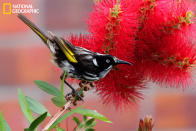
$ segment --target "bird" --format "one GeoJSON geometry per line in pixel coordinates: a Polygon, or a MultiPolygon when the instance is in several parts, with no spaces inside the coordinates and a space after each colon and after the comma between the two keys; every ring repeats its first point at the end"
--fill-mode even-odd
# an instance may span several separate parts
{"type": "MultiPolygon", "coordinates": [[[[70,41],[64,39],[64,38],[56,36],[56,35],[49,31],[48,32],[49,35],[47,35],[42,31],[32,22],[25,16],[22,14],[18,14],[18,18],[21,20],[37,34],[48,48],[51,52],[53,57],[53,63],[55,63],[63,72],[61,76],[60,77],[62,80],[64,73],[65,73],[67,77],[69,77],[80,80],[89,82],[98,81],[103,78],[110,72],[113,67],[119,64],[125,64],[132,65],[132,64],[126,61],[118,59],[118,58],[109,54],[103,54],[96,52],[91,51],[85,48],[73,45],[70,41]]],[[[65,84],[72,89],[73,92],[82,100],[82,99],[78,92],[65,80],[64,79],[65,84]]]]}

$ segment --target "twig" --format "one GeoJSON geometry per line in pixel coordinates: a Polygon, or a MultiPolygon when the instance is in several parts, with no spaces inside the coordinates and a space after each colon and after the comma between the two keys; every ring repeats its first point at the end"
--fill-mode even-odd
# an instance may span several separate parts
{"type": "Polygon", "coordinates": [[[64,107],[59,110],[50,120],[47,124],[42,130],[43,131],[47,131],[52,124],[61,116],[64,112],[65,111],[70,107],[71,101],[68,101],[64,106],[64,107]]]}
{"type": "MultiPolygon", "coordinates": [[[[42,130],[43,131],[47,131],[54,122],[68,109],[69,109],[70,105],[73,104],[74,106],[77,105],[77,101],[80,101],[80,99],[76,99],[74,95],[76,94],[73,92],[72,93],[68,93],[66,96],[67,103],[54,115],[42,130]]],[[[80,88],[77,89],[77,91],[82,90],[82,91],[86,91],[90,90],[90,88],[94,87],[94,84],[92,82],[88,82],[82,81],[79,83],[80,88]]],[[[83,92],[81,95],[84,97],[83,92]]]]}

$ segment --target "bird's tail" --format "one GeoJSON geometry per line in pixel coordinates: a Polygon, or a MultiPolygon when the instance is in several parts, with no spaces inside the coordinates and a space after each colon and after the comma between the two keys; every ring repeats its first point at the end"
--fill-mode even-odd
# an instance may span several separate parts
{"type": "Polygon", "coordinates": [[[36,25],[23,15],[22,14],[18,14],[18,18],[20,19],[35,32],[43,41],[49,48],[54,55],[56,53],[55,49],[56,43],[62,51],[63,51],[67,58],[70,62],[77,63],[77,61],[75,57],[74,58],[74,53],[72,52],[70,48],[73,46],[70,42],[66,41],[62,38],[56,37],[53,33],[49,32],[49,34],[50,34],[52,38],[49,37],[44,34],[36,25]]]}
{"type": "Polygon", "coordinates": [[[42,39],[44,43],[48,46],[47,44],[47,40],[49,39],[36,25],[23,15],[22,14],[18,14],[18,18],[20,19],[29,27],[42,39]]]}

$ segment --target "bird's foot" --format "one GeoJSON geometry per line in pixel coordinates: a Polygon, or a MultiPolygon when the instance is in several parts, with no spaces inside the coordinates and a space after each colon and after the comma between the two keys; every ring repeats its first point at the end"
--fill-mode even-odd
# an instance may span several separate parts
{"type": "Polygon", "coordinates": [[[72,96],[76,98],[78,100],[84,101],[82,97],[83,95],[82,91],[78,90],[80,91],[76,91],[75,89],[73,90],[72,91],[72,96]]]}

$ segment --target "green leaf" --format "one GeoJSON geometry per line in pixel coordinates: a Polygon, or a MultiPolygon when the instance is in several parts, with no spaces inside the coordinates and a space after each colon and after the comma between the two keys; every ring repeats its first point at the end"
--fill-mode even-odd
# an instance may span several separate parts
{"type": "Polygon", "coordinates": [[[76,113],[85,115],[91,117],[101,120],[105,122],[112,123],[112,122],[105,117],[99,113],[93,110],[84,109],[80,108],[79,108],[75,109],[75,111],[76,113]]]}
{"type": "Polygon", "coordinates": [[[75,109],[73,109],[69,112],[65,114],[57,120],[50,126],[49,131],[53,128],[55,127],[64,120],[71,115],[75,113],[81,114],[91,117],[104,121],[109,123],[113,123],[112,122],[102,115],[96,112],[96,111],[85,109],[83,109],[79,107],[75,109]]]}
{"type": "Polygon", "coordinates": [[[66,72],[64,72],[63,78],[61,84],[61,96],[64,97],[64,93],[63,95],[64,91],[64,81],[66,77],[66,72]]]}
{"type": "Polygon", "coordinates": [[[30,108],[26,99],[26,98],[21,90],[22,89],[18,89],[18,96],[20,107],[24,115],[30,123],[34,120],[34,118],[30,108]]]}
{"type": "Polygon", "coordinates": [[[42,113],[48,112],[47,114],[49,115],[47,116],[52,116],[50,114],[46,108],[40,103],[34,99],[28,96],[26,96],[26,99],[30,108],[32,112],[34,112],[38,114],[44,114],[42,113]]]}
{"type": "Polygon", "coordinates": [[[54,122],[51,126],[50,125],[49,131],[53,128],[55,127],[64,120],[75,112],[75,110],[79,109],[77,108],[75,109],[73,109],[69,112],[65,114],[54,122]]]}
{"type": "Polygon", "coordinates": [[[87,127],[91,128],[94,127],[96,125],[96,121],[92,121],[94,122],[92,124],[87,127]]]}
{"type": "Polygon", "coordinates": [[[80,124],[80,120],[76,117],[73,117],[73,119],[76,123],[78,126],[80,124]]]}
{"type": "Polygon", "coordinates": [[[59,91],[60,90],[50,84],[46,82],[37,80],[34,81],[37,86],[44,91],[49,94],[55,96],[61,96],[61,92],[59,91]]]}
{"type": "Polygon", "coordinates": [[[87,120],[87,116],[85,115],[83,115],[83,120],[86,121],[87,120]]]}
{"type": "Polygon", "coordinates": [[[6,120],[5,121],[6,131],[11,131],[11,129],[6,120]]]}
{"type": "Polygon", "coordinates": [[[3,116],[3,113],[1,113],[0,116],[0,131],[11,131],[11,129],[6,121],[3,116]]]}
{"type": "Polygon", "coordinates": [[[63,107],[64,106],[66,102],[64,98],[63,100],[61,96],[59,97],[54,97],[51,99],[53,103],[54,104],[59,107],[63,107]]]}
{"type": "Polygon", "coordinates": [[[58,127],[54,128],[57,130],[55,131],[66,131],[63,129],[58,127]]]}
{"type": "Polygon", "coordinates": [[[85,124],[85,128],[89,126],[94,122],[95,118],[92,118],[88,120],[85,124]]]}
{"type": "Polygon", "coordinates": [[[0,130],[2,131],[6,131],[5,120],[3,116],[3,113],[1,113],[0,116],[0,130]]]}
{"type": "Polygon", "coordinates": [[[89,128],[85,129],[85,131],[94,131],[96,130],[92,128],[89,128]]]}
{"type": "Polygon", "coordinates": [[[81,122],[78,126],[78,127],[80,130],[83,126],[84,128],[85,122],[84,120],[83,122],[81,122]]]}
{"type": "Polygon", "coordinates": [[[47,112],[44,113],[34,120],[30,125],[28,129],[25,130],[27,131],[33,131],[43,122],[47,115],[47,112]]]}

